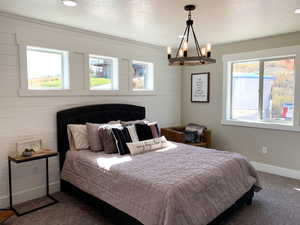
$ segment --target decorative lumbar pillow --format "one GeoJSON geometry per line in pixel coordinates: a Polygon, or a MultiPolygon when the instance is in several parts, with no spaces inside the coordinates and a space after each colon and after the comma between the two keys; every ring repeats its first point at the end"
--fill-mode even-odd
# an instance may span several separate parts
{"type": "Polygon", "coordinates": [[[145,141],[143,140],[153,139],[153,136],[150,126],[147,125],[149,124],[135,124],[136,131],[139,139],[139,141],[145,141]]]}
{"type": "Polygon", "coordinates": [[[170,146],[170,143],[166,140],[165,136],[161,137],[144,141],[142,141],[131,143],[127,143],[127,145],[131,154],[134,155],[143,153],[147,152],[161,149],[170,146]]]}
{"type": "Polygon", "coordinates": [[[116,126],[110,125],[99,126],[99,136],[103,146],[104,152],[108,154],[118,153],[118,148],[117,148],[115,140],[112,129],[114,127],[121,127],[117,125],[116,126]]]}
{"type": "Polygon", "coordinates": [[[112,129],[116,142],[119,154],[122,155],[124,155],[130,153],[128,148],[126,144],[127,143],[132,142],[128,129],[126,127],[124,128],[112,128],[112,129]]]}
{"type": "Polygon", "coordinates": [[[128,125],[130,126],[126,126],[127,129],[129,133],[130,137],[132,141],[132,142],[136,142],[139,141],[138,135],[137,134],[136,129],[134,125],[128,125]]]}
{"type": "Polygon", "coordinates": [[[88,141],[90,148],[90,150],[95,152],[102,151],[103,151],[103,147],[99,134],[99,128],[105,124],[100,124],[86,123],[88,135],[88,141]]]}
{"type": "Polygon", "coordinates": [[[67,127],[69,140],[70,148],[70,150],[85,150],[89,149],[88,137],[87,126],[85,125],[69,124],[67,127]]]}

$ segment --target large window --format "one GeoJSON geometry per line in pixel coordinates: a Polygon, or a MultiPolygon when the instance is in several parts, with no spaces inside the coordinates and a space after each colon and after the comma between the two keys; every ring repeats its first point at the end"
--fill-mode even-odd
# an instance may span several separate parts
{"type": "Polygon", "coordinates": [[[118,90],[118,62],[117,58],[109,57],[94,55],[90,55],[89,60],[89,79],[90,89],[93,90],[118,90]]]}
{"type": "Polygon", "coordinates": [[[227,107],[226,114],[227,120],[235,121],[258,122],[285,125],[293,125],[294,115],[295,74],[295,57],[291,56],[286,56],[284,57],[266,58],[253,60],[228,62],[228,72],[227,76],[229,76],[228,95],[227,107]]]}
{"type": "Polygon", "coordinates": [[[68,71],[68,52],[64,51],[34,47],[27,46],[26,52],[27,56],[27,73],[28,89],[35,90],[52,90],[67,89],[69,88],[68,71]]]}
{"type": "Polygon", "coordinates": [[[133,78],[132,83],[133,89],[134,91],[143,90],[153,90],[154,77],[153,76],[153,63],[150,63],[138,61],[134,61],[132,62],[133,74],[133,78]]]}

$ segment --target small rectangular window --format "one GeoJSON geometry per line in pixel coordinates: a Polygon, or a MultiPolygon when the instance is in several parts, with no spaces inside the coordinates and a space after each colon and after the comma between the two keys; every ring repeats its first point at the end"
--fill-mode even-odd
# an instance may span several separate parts
{"type": "Polygon", "coordinates": [[[153,90],[154,86],[153,63],[144,62],[138,61],[134,61],[132,62],[133,72],[133,78],[132,82],[133,88],[134,91],[143,90],[153,90]]]}
{"type": "Polygon", "coordinates": [[[33,90],[56,90],[67,89],[69,88],[68,69],[68,52],[64,51],[58,50],[27,46],[27,71],[28,89],[33,90]]]}
{"type": "Polygon", "coordinates": [[[254,122],[262,122],[287,125],[293,125],[294,109],[295,76],[295,57],[279,57],[277,58],[267,58],[249,61],[235,62],[229,62],[231,76],[230,95],[230,103],[227,118],[231,120],[254,122]]]}
{"type": "Polygon", "coordinates": [[[89,58],[89,78],[90,90],[118,90],[118,59],[116,58],[103,56],[95,55],[90,55],[89,58]]]}

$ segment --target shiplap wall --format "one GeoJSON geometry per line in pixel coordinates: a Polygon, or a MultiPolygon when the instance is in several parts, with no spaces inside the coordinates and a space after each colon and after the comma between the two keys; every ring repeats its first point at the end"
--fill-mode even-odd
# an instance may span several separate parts
{"type": "MultiPolygon", "coordinates": [[[[44,147],[56,149],[56,112],[63,109],[81,105],[108,103],[126,103],[146,106],[147,118],[158,121],[163,126],[176,125],[180,124],[181,92],[181,70],[175,67],[169,67],[165,58],[165,51],[161,48],[149,45],[87,32],[66,27],[6,14],[0,12],[0,207],[8,206],[8,175],[7,156],[16,150],[16,141],[28,137],[37,136],[42,138],[44,147]],[[156,95],[148,95],[86,96],[45,96],[25,97],[19,96],[20,78],[19,53],[18,43],[24,45],[28,44],[36,46],[65,48],[71,52],[70,56],[71,86],[74,91],[83,91],[84,87],[84,51],[119,57],[120,61],[120,86],[122,90],[128,90],[130,73],[128,62],[132,59],[155,62],[156,95]]],[[[20,202],[40,196],[45,193],[45,166],[43,161],[35,161],[13,166],[13,185],[15,202],[20,202]]],[[[50,191],[59,191],[59,169],[57,157],[50,160],[50,191]]]]}

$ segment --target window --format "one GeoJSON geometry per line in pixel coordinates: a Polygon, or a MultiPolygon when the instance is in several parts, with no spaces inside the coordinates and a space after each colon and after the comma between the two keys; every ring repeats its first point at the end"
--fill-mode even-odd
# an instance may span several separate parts
{"type": "Polygon", "coordinates": [[[68,52],[64,51],[34,47],[27,46],[26,52],[27,56],[27,73],[28,89],[33,90],[54,90],[67,89],[69,88],[68,71],[68,52]]]}
{"type": "Polygon", "coordinates": [[[118,90],[118,60],[117,58],[102,56],[94,55],[90,55],[89,60],[89,78],[90,90],[118,90]]]}
{"type": "Polygon", "coordinates": [[[226,116],[226,120],[237,121],[254,122],[272,124],[287,125],[294,126],[294,104],[295,82],[295,56],[286,56],[284,57],[279,57],[265,58],[253,60],[241,61],[234,61],[228,62],[228,69],[229,83],[227,92],[229,96],[227,101],[226,116]]]}
{"type": "Polygon", "coordinates": [[[133,74],[133,78],[132,83],[133,89],[134,91],[143,90],[153,90],[154,88],[154,84],[153,67],[153,63],[142,62],[138,61],[134,61],[132,62],[133,74]]]}

